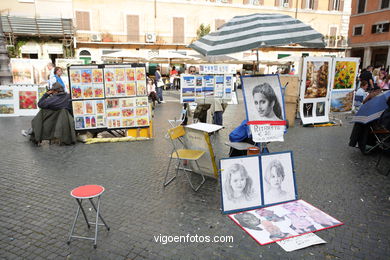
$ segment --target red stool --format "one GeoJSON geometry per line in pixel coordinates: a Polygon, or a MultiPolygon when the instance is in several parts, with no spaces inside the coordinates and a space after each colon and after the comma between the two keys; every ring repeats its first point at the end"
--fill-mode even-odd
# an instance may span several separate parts
{"type": "Polygon", "coordinates": [[[75,198],[78,205],[77,211],[70,233],[69,238],[67,242],[68,246],[70,243],[72,238],[86,239],[90,240],[94,240],[94,248],[98,247],[97,246],[97,241],[98,225],[105,225],[108,231],[110,230],[109,226],[108,226],[99,212],[100,208],[100,197],[103,193],[105,189],[99,185],[84,185],[86,186],[81,186],[74,189],[70,192],[71,196],[75,198]],[[95,225],[95,235],[93,238],[73,235],[74,229],[81,209],[82,213],[89,229],[91,225],[95,225]],[[96,222],[89,222],[82,204],[83,199],[89,199],[89,200],[93,207],[96,212],[96,222]],[[92,198],[97,198],[97,208],[95,205],[92,198]],[[102,220],[103,224],[99,223],[99,218],[102,220]]]}

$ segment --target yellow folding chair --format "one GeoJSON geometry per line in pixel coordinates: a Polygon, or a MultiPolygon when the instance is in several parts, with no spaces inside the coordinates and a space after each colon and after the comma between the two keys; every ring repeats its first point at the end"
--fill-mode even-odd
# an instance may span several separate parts
{"type": "Polygon", "coordinates": [[[202,182],[195,188],[193,184],[189,175],[191,170],[186,168],[183,163],[185,159],[187,162],[194,161],[198,168],[200,169],[199,165],[197,160],[198,160],[204,155],[205,151],[178,148],[180,143],[183,144],[180,138],[185,135],[185,131],[184,127],[180,125],[181,126],[174,127],[168,130],[168,137],[170,138],[173,148],[173,149],[170,155],[169,165],[168,166],[164,181],[164,187],[173,181],[177,177],[179,169],[183,170],[189,182],[191,187],[194,191],[198,191],[198,189],[205,183],[205,178],[203,174],[201,174],[202,178],[202,182]],[[178,163],[175,174],[171,179],[167,180],[172,159],[177,159],[178,163]]]}

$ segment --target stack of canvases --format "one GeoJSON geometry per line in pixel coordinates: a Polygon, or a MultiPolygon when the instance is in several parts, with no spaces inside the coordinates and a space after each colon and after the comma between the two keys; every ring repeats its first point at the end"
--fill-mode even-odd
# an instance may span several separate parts
{"type": "MultiPolygon", "coordinates": [[[[228,216],[261,245],[267,244],[308,233],[344,224],[306,202],[298,199],[293,160],[293,156],[291,151],[284,152],[263,154],[259,155],[221,159],[220,164],[221,173],[220,178],[221,183],[222,209],[223,213],[233,213],[228,216]]],[[[256,127],[251,127],[252,135],[255,141],[257,135],[262,136],[264,142],[280,140],[280,127],[285,123],[283,97],[277,74],[258,77],[243,77],[243,87],[248,123],[256,127]]]]}

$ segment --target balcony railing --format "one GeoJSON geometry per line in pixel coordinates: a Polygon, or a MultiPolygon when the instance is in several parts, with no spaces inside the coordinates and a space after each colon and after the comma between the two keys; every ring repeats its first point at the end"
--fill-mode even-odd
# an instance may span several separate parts
{"type": "Polygon", "coordinates": [[[348,46],[348,42],[346,38],[343,36],[325,36],[324,41],[325,39],[326,47],[333,47],[335,48],[346,47],[348,46]]]}

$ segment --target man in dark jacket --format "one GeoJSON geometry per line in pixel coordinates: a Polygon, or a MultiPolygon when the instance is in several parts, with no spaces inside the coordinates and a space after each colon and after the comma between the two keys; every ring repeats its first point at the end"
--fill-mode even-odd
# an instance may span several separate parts
{"type": "Polygon", "coordinates": [[[46,92],[41,98],[38,103],[38,107],[42,108],[32,121],[32,127],[28,130],[22,130],[22,135],[26,136],[30,135],[30,140],[39,145],[42,140],[53,140],[58,139],[61,144],[71,144],[76,142],[76,137],[73,118],[71,114],[71,102],[70,95],[64,92],[62,85],[57,82],[53,84],[52,89],[46,92]]]}
{"type": "Polygon", "coordinates": [[[373,66],[368,66],[367,69],[362,72],[359,77],[360,81],[367,81],[369,83],[368,90],[369,91],[373,90],[374,88],[374,82],[372,73],[373,69],[373,66]]]}
{"type": "Polygon", "coordinates": [[[65,92],[61,84],[57,82],[53,84],[52,89],[48,90],[41,98],[38,103],[38,107],[42,109],[59,110],[63,109],[67,109],[70,113],[72,109],[71,106],[71,99],[69,94],[65,92]]]}

